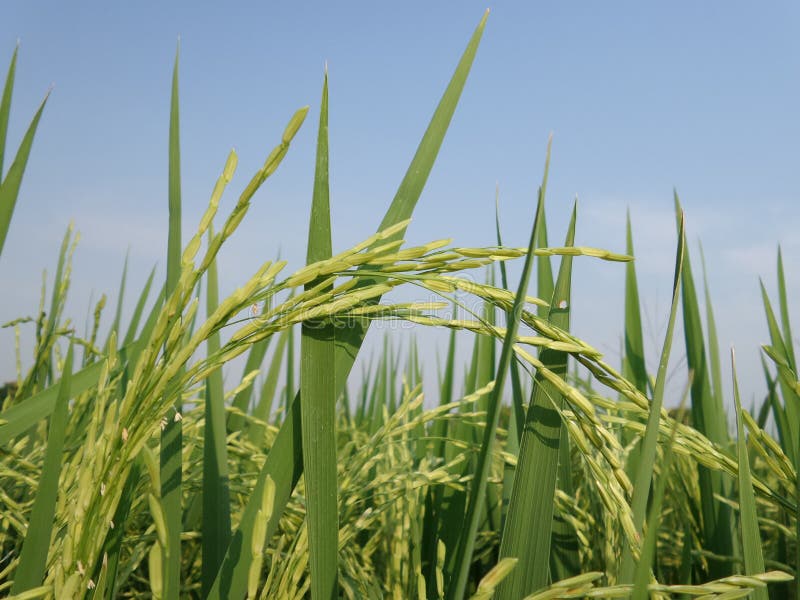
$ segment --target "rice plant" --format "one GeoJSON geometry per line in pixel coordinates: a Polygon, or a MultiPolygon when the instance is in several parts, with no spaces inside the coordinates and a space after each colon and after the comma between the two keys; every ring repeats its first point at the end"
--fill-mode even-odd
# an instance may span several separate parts
{"type": "MultiPolygon", "coordinates": [[[[705,320],[700,312],[685,231],[690,224],[675,196],[678,242],[667,332],[655,373],[647,372],[630,220],[622,253],[575,244],[576,205],[561,247],[547,245],[546,196],[550,146],[538,195],[530,204],[530,242],[524,249],[503,245],[498,207],[496,247],[456,248],[447,238],[409,247],[403,238],[452,119],[487,21],[486,13],[468,43],[392,202],[374,233],[352,248],[334,248],[330,223],[328,79],[324,75],[318,119],[316,164],[306,263],[292,271],[284,260],[267,260],[226,299],[219,296],[216,260],[245,217],[254,194],[280,166],[310,109],[300,107],[275,134],[275,146],[235,200],[225,201],[239,159],[231,151],[202,215],[187,215],[181,210],[179,64],[175,58],[170,113],[167,269],[162,286],[151,275],[138,294],[127,328],[120,321],[127,276],[123,273],[112,325],[101,339],[102,297],[83,336],[64,314],[77,236],[67,229],[54,276],[37,312],[4,323],[35,341],[29,369],[0,392],[0,593],[14,598],[254,598],[533,599],[603,597],[799,598],[800,393],[782,259],[778,254],[778,311],[762,285],[770,342],[762,348],[766,388],[762,405],[749,412],[741,407],[734,367],[734,430],[730,432],[720,378],[720,356],[708,288],[705,320]],[[570,333],[573,260],[617,262],[625,271],[625,343],[621,365],[610,365],[595,347],[570,333]],[[417,343],[393,332],[359,377],[351,372],[373,321],[398,320],[452,331],[438,371],[438,397],[424,398],[417,343]],[[664,383],[680,308],[688,367],[683,398],[668,397],[664,383]],[[397,288],[422,290],[440,300],[402,303],[383,298],[397,288]],[[455,364],[457,344],[472,351],[463,372],[455,364]],[[510,282],[506,262],[522,262],[521,279],[510,282]],[[181,223],[197,222],[189,241],[181,240],[181,223]],[[244,355],[244,371],[231,376],[231,360],[244,355]]],[[[16,63],[15,50],[0,104],[0,252],[4,242],[44,104],[39,107],[7,173],[2,167],[16,63]]]]}

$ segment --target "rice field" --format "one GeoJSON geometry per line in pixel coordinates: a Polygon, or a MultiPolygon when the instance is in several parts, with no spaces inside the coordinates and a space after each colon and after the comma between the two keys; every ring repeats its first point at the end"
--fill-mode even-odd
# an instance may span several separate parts
{"type": "MultiPolygon", "coordinates": [[[[800,389],[781,254],[777,256],[778,290],[761,289],[770,342],[763,347],[764,398],[752,407],[741,406],[734,357],[721,354],[707,285],[695,277],[685,239],[685,216],[675,195],[677,243],[668,327],[659,348],[647,348],[643,337],[632,227],[628,224],[625,254],[575,244],[576,208],[565,233],[548,231],[545,219],[549,145],[537,198],[531,200],[529,245],[523,248],[504,246],[498,214],[495,247],[456,248],[446,239],[409,247],[403,238],[467,80],[487,20],[486,14],[470,39],[391,203],[373,235],[350,249],[333,248],[330,218],[327,75],[314,124],[305,106],[274,127],[273,148],[243,190],[229,190],[238,155],[230,152],[202,215],[181,214],[179,67],[176,55],[171,91],[167,268],[163,282],[154,274],[131,296],[123,273],[114,311],[101,301],[83,328],[64,315],[76,238],[68,228],[54,273],[33,316],[3,316],[4,326],[35,339],[34,354],[21,360],[29,368],[0,390],[0,595],[15,598],[403,599],[706,598],[799,598],[800,389]],[[254,193],[279,169],[300,127],[316,128],[317,148],[306,265],[292,273],[284,260],[266,260],[231,296],[220,298],[216,258],[245,219],[254,193]],[[619,304],[625,315],[623,360],[611,365],[591,343],[570,334],[572,265],[574,261],[616,261],[626,274],[619,304]],[[451,331],[431,397],[423,398],[419,347],[396,329],[387,332],[382,351],[361,374],[351,372],[371,323],[389,319],[451,331]],[[665,392],[669,353],[685,353],[687,366],[681,398],[665,392]],[[383,297],[400,288],[425,292],[426,302],[390,302],[383,297]],[[722,361],[732,364],[734,398],[723,397],[722,361]],[[236,358],[245,368],[223,380],[222,369],[236,358]],[[470,353],[466,370],[456,366],[456,345],[470,353]],[[645,353],[661,353],[657,371],[647,371],[645,353]],[[135,305],[130,321],[122,321],[122,301],[135,305]],[[181,224],[195,223],[190,239],[181,239],[181,224]],[[511,280],[506,267],[514,261],[520,280],[511,280]]],[[[18,148],[5,154],[17,54],[13,53],[0,104],[0,248],[2,252],[46,97],[18,148]]]]}

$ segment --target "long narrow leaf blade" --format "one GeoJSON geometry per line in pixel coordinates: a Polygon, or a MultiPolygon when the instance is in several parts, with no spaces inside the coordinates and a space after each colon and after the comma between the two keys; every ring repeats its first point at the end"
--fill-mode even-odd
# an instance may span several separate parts
{"type": "MultiPolygon", "coordinates": [[[[487,10],[477,27],[435,112],[393,200],[379,227],[381,231],[410,217],[426,183],[445,136],[470,70],[489,14],[487,10]]],[[[394,239],[401,239],[405,231],[398,231],[394,239]]]]}
{"type": "Polygon", "coordinates": [[[788,362],[792,368],[796,372],[797,368],[793,344],[794,340],[792,333],[789,317],[789,310],[787,296],[783,261],[781,247],[778,248],[777,271],[777,277],[779,296],[779,303],[783,335],[788,362]]]}
{"type": "Polygon", "coordinates": [[[115,527],[109,530],[103,549],[103,556],[107,558],[107,571],[110,584],[110,598],[116,598],[119,584],[117,577],[120,560],[120,552],[125,532],[125,528],[132,505],[136,497],[135,492],[143,466],[144,460],[138,456],[131,468],[127,479],[123,487],[120,501],[114,514],[113,520],[115,527]]]}
{"type": "MultiPolygon", "coordinates": [[[[542,257],[537,262],[537,296],[549,302],[552,298],[554,285],[554,281],[550,257],[542,257]]],[[[536,243],[537,247],[548,247],[548,237],[547,226],[544,202],[541,202],[537,209],[538,222],[536,236],[536,243]]],[[[552,141],[552,134],[548,140],[547,156],[544,169],[547,174],[549,172],[549,164],[552,141]]],[[[546,318],[549,312],[549,308],[545,306],[540,306],[537,311],[540,317],[546,318]]],[[[547,175],[542,180],[541,191],[541,198],[546,197],[547,181],[547,175]]]]}
{"type": "Polygon", "coordinates": [[[143,313],[145,304],[146,304],[155,274],[155,269],[153,267],[140,294],[131,317],[122,345],[127,346],[135,339],[141,317],[143,313]]]}
{"type": "Polygon", "coordinates": [[[0,182],[3,178],[4,168],[4,158],[11,104],[12,99],[18,53],[18,47],[16,47],[12,56],[0,101],[0,182]]]}
{"type": "MultiPolygon", "coordinates": [[[[527,413],[508,514],[501,540],[500,557],[519,557],[518,567],[500,586],[498,599],[519,598],[547,585],[552,543],[553,518],[561,439],[561,418],[558,411],[563,402],[562,396],[553,384],[536,375],[530,408],[527,413]]],[[[569,325],[571,290],[571,257],[563,256],[557,281],[553,291],[548,319],[555,325],[568,330],[569,325]]],[[[541,352],[540,359],[546,367],[562,378],[567,374],[567,353],[548,349],[541,352]]],[[[574,209],[567,234],[567,245],[573,245],[576,214],[574,209]]],[[[540,194],[540,205],[544,197],[540,194]]]]}
{"type": "MultiPolygon", "coordinates": [[[[786,418],[785,427],[780,429],[785,451],[796,465],[800,459],[800,397],[794,390],[789,380],[795,380],[789,362],[788,353],[773,308],[762,281],[761,286],[762,301],[765,311],[768,330],[770,335],[772,352],[767,353],[776,365],[778,370],[778,382],[784,402],[783,408],[786,418]]],[[[782,422],[778,421],[779,428],[782,422]]]]}
{"type": "Polygon", "coordinates": [[[673,448],[679,424],[676,422],[671,433],[669,440],[665,448],[661,468],[661,475],[656,485],[648,517],[647,532],[642,543],[642,552],[634,574],[633,585],[631,600],[645,600],[649,598],[648,585],[650,579],[651,567],[655,554],[661,515],[661,508],[663,501],[667,482],[670,475],[670,469],[673,457],[673,448]]]}
{"type": "MultiPolygon", "coordinates": [[[[644,436],[639,447],[638,462],[633,485],[632,511],[635,526],[640,535],[643,529],[651,486],[653,470],[656,459],[659,426],[667,376],[667,369],[672,345],[679,300],[680,285],[685,251],[685,239],[684,216],[681,212],[678,236],[678,242],[673,282],[673,294],[668,324],[657,373],[654,392],[644,436]]],[[[620,576],[620,581],[624,583],[632,583],[635,569],[631,547],[627,546],[624,551],[620,576]]]]}
{"type": "MultiPolygon", "coordinates": [[[[647,373],[645,364],[641,312],[635,263],[632,261],[626,264],[625,295],[625,360],[623,374],[633,382],[638,390],[643,393],[647,393],[647,373]]],[[[634,253],[630,216],[628,212],[626,227],[626,253],[632,257],[634,253]]]]}
{"type": "MultiPolygon", "coordinates": [[[[330,367],[334,359],[333,326],[330,322],[312,321],[302,324],[300,377],[302,410],[302,440],[305,481],[311,581],[311,595],[316,600],[333,600],[337,598],[338,530],[336,441],[335,413],[336,383],[333,371],[330,367]]],[[[315,178],[309,230],[307,264],[329,258],[332,254],[328,169],[328,79],[326,73],[323,87],[318,136],[315,178]]],[[[306,290],[314,287],[319,283],[315,281],[307,284],[306,290]]]]}
{"type": "MultiPolygon", "coordinates": [[[[553,518],[552,527],[550,557],[551,579],[561,580],[578,575],[580,571],[579,541],[574,526],[566,521],[561,515],[553,518]]],[[[564,257],[560,265],[549,316],[552,322],[568,332],[571,302],[571,258],[564,257]]],[[[570,440],[566,428],[562,426],[560,432],[557,480],[557,487],[570,498],[574,496],[570,440]]],[[[567,235],[566,246],[573,246],[574,240],[577,203],[575,204],[567,235]]],[[[544,359],[548,356],[543,354],[544,359]]]]}
{"type": "MultiPolygon", "coordinates": [[[[228,475],[225,414],[223,380],[221,369],[217,369],[207,377],[205,388],[205,429],[203,439],[202,538],[202,586],[203,596],[207,595],[219,569],[231,537],[230,493],[228,475]]],[[[210,318],[219,304],[217,265],[214,259],[208,268],[206,296],[207,314],[210,318]]],[[[220,349],[220,334],[217,330],[209,336],[207,342],[208,355],[211,356],[220,349]]],[[[209,228],[209,239],[213,238],[213,229],[209,228]]]]}
{"type": "Polygon", "coordinates": [[[119,331],[123,304],[127,278],[129,256],[126,253],[117,300],[117,304],[108,339],[105,346],[108,347],[112,332],[116,332],[117,339],[121,336],[121,332],[119,331]]]}
{"type": "MultiPolygon", "coordinates": [[[[513,360],[511,364],[512,398],[512,412],[510,416],[509,437],[507,444],[509,451],[517,455],[521,439],[525,413],[520,374],[517,362],[513,360]]],[[[498,247],[503,245],[500,225],[499,208],[499,191],[496,192],[495,213],[496,236],[498,247]]],[[[501,277],[502,289],[509,289],[505,260],[499,262],[501,277]]],[[[504,500],[510,499],[510,490],[503,486],[504,500]]]]}
{"type": "MultiPolygon", "coordinates": [[[[0,446],[4,446],[41,420],[51,415],[56,406],[58,396],[62,383],[57,383],[0,413],[0,446]]],[[[69,393],[74,396],[96,384],[102,368],[102,362],[96,362],[76,373],[70,384],[69,393]]]]}
{"type": "MultiPolygon", "coordinates": [[[[744,431],[743,416],[739,391],[734,349],[731,349],[731,362],[737,425],[737,446],[738,468],[739,498],[742,535],[742,548],[744,559],[744,574],[748,576],[765,572],[765,566],[751,473],[747,444],[744,431]]],[[[754,592],[754,597],[760,600],[767,600],[768,596],[766,588],[757,588],[754,592]]]]}
{"type": "MultiPolygon", "coordinates": [[[[178,600],[180,589],[180,538],[182,518],[181,497],[182,475],[181,455],[182,441],[182,422],[177,419],[169,419],[161,435],[160,467],[161,471],[161,502],[164,510],[167,530],[167,544],[163,557],[163,574],[164,596],[165,600],[178,600]]],[[[169,179],[168,184],[169,222],[166,291],[166,297],[169,298],[177,286],[180,275],[181,239],[181,204],[178,79],[178,53],[176,52],[172,81],[172,94],[170,114],[169,143],[169,179]]],[[[168,386],[176,394],[175,407],[176,413],[181,411],[180,391],[168,386]]]]}
{"type": "Polygon", "coordinates": [[[700,249],[701,263],[703,275],[704,293],[706,313],[706,319],[708,334],[708,345],[710,364],[710,371],[713,394],[715,398],[723,398],[722,388],[721,365],[717,332],[710,290],[707,279],[706,267],[704,254],[701,244],[700,249]]]}
{"type": "Polygon", "coordinates": [[[15,573],[11,594],[18,594],[42,584],[44,579],[56,505],[62,461],[62,455],[69,412],[68,404],[69,400],[70,381],[73,363],[73,347],[70,345],[65,361],[54,412],[51,418],[48,436],[47,450],[36,496],[29,520],[29,525],[23,545],[18,566],[15,573]]]}
{"type": "Polygon", "coordinates": [[[506,375],[512,360],[513,350],[519,328],[519,322],[524,308],[533,260],[535,244],[536,221],[535,219],[519,285],[506,331],[494,386],[487,407],[486,422],[476,467],[470,489],[464,527],[456,551],[455,568],[447,597],[452,600],[458,600],[465,596],[468,576],[472,558],[478,526],[478,521],[484,506],[489,468],[492,456],[506,375]]]}
{"type": "Polygon", "coordinates": [[[14,160],[0,186],[0,253],[1,255],[18,196],[38,125],[49,95],[49,92],[37,110],[23,138],[14,160]]]}
{"type": "MultiPolygon", "coordinates": [[[[692,376],[691,399],[693,426],[715,443],[725,446],[728,442],[727,420],[721,398],[714,396],[709,373],[708,355],[706,351],[697,295],[688,252],[685,252],[681,286],[682,293],[684,332],[688,368],[692,376]]],[[[698,476],[701,492],[704,535],[709,549],[718,556],[730,556],[733,552],[730,506],[716,500],[717,494],[727,498],[727,484],[720,473],[698,465],[698,476]]],[[[708,559],[710,575],[715,578],[731,575],[730,563],[716,559],[708,559]]],[[[676,214],[681,212],[677,191],[674,195],[676,214]]]]}

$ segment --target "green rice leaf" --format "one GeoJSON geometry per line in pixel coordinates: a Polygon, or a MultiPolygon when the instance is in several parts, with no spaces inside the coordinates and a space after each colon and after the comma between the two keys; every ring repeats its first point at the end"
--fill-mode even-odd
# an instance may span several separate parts
{"type": "MultiPolygon", "coordinates": [[[[409,219],[426,183],[445,136],[474,59],[489,13],[488,9],[478,25],[435,112],[393,200],[378,229],[380,231],[404,220],[409,219]]],[[[402,229],[384,242],[388,242],[394,239],[401,239],[406,230],[402,229]]]]}
{"type": "MultiPolygon", "coordinates": [[[[212,585],[223,559],[231,537],[230,493],[228,477],[228,465],[223,381],[221,369],[217,369],[206,378],[205,391],[205,427],[203,439],[202,524],[202,592],[205,597],[212,585]]],[[[218,278],[216,260],[213,260],[208,268],[206,297],[207,305],[207,316],[211,316],[219,305],[218,278]]],[[[217,331],[210,334],[207,340],[208,357],[220,349],[220,333],[217,331]]],[[[209,228],[209,240],[213,237],[213,228],[209,228]]]]}
{"type": "MultiPolygon", "coordinates": [[[[551,556],[556,484],[558,475],[562,425],[559,411],[564,402],[561,394],[554,385],[537,373],[530,407],[527,412],[508,514],[503,531],[500,548],[500,557],[515,557],[519,559],[518,567],[500,586],[498,599],[519,598],[547,585],[551,556]]],[[[561,262],[558,278],[552,294],[548,317],[552,324],[568,331],[571,299],[571,257],[563,256],[561,262]]],[[[566,375],[568,353],[544,348],[539,357],[545,367],[562,377],[566,375]]],[[[576,206],[573,211],[567,234],[566,246],[574,244],[576,206]]],[[[540,188],[539,205],[544,203],[544,189],[540,188]]]]}
{"type": "MultiPolygon", "coordinates": [[[[552,525],[550,560],[551,578],[561,580],[578,575],[580,571],[579,541],[576,534],[574,525],[570,524],[561,516],[555,516],[552,525]]],[[[554,299],[551,305],[550,320],[565,331],[569,331],[569,314],[571,302],[571,257],[563,257],[556,282],[554,299]]],[[[557,480],[557,487],[570,498],[575,496],[573,481],[570,440],[567,430],[562,425],[560,433],[557,480]]],[[[573,246],[577,201],[569,227],[566,246],[573,246]]]]}
{"type": "Polygon", "coordinates": [[[723,398],[721,369],[719,348],[716,324],[706,272],[706,265],[702,245],[700,245],[700,252],[703,278],[706,314],[706,320],[708,332],[708,345],[710,360],[710,371],[713,394],[715,398],[723,398]]]}
{"type": "MultiPolygon", "coordinates": [[[[509,451],[516,455],[521,441],[523,426],[525,419],[524,401],[518,363],[514,359],[511,364],[512,398],[512,409],[510,417],[509,434],[507,445],[509,451]]],[[[500,224],[499,203],[499,188],[496,192],[495,211],[496,240],[499,247],[503,247],[500,224]]],[[[509,289],[505,260],[499,263],[503,289],[509,289]]],[[[503,486],[504,504],[510,500],[510,486],[503,486]]],[[[543,257],[546,261],[549,257],[543,257]]]]}
{"type": "Polygon", "coordinates": [[[786,428],[781,432],[785,435],[783,448],[796,466],[800,460],[800,395],[793,388],[793,384],[796,378],[790,363],[789,354],[773,309],[765,288],[760,281],[762,297],[772,347],[763,349],[778,367],[778,382],[784,402],[784,409],[786,416],[786,428]]]}
{"type": "Polygon", "coordinates": [[[7,137],[8,126],[10,115],[10,110],[14,84],[17,59],[19,46],[16,46],[8,70],[2,95],[0,99],[0,182],[3,178],[4,168],[4,156],[7,137]]]}
{"type": "MultiPolygon", "coordinates": [[[[4,446],[41,420],[51,415],[55,407],[61,384],[60,382],[40,392],[31,396],[0,413],[0,446],[4,446]]],[[[69,393],[74,396],[95,385],[102,369],[102,362],[96,362],[81,370],[72,377],[69,393]]]]}
{"type": "MultiPolygon", "coordinates": [[[[739,392],[734,349],[731,349],[731,361],[734,397],[737,419],[737,448],[738,468],[739,500],[745,575],[753,575],[763,573],[765,569],[764,557],[753,488],[751,472],[743,421],[744,417],[739,392]]],[[[769,596],[765,588],[757,588],[754,592],[754,597],[758,600],[767,600],[769,596]]]]}
{"type": "MultiPolygon", "coordinates": [[[[721,398],[714,396],[709,375],[708,355],[706,351],[698,301],[688,251],[684,255],[681,286],[682,292],[684,331],[688,369],[692,376],[691,399],[693,426],[712,441],[724,447],[728,444],[727,420],[721,398]]],[[[717,502],[715,495],[728,497],[728,489],[722,474],[698,465],[698,476],[700,485],[704,535],[709,550],[718,556],[729,556],[733,554],[733,543],[730,507],[726,504],[717,502]]],[[[731,574],[731,564],[714,558],[708,560],[711,578],[720,578],[731,574]]],[[[682,211],[676,191],[674,197],[677,216],[682,211]]]]}
{"type": "Polygon", "coordinates": [[[117,304],[114,317],[105,346],[107,348],[110,341],[112,332],[116,332],[117,339],[121,336],[120,327],[121,316],[125,290],[128,267],[128,253],[126,253],[117,300],[117,304]]]}
{"type": "MultiPolygon", "coordinates": [[[[685,253],[685,233],[684,216],[681,211],[679,219],[678,241],[674,274],[672,300],[667,329],[657,372],[655,386],[644,436],[639,447],[638,462],[633,483],[633,495],[631,507],[637,532],[641,535],[645,519],[656,458],[659,429],[667,375],[667,369],[672,345],[674,328],[678,309],[680,285],[685,253]]],[[[627,545],[624,550],[619,582],[632,584],[635,570],[632,549],[627,545]]]]}
{"type": "Polygon", "coordinates": [[[135,497],[135,493],[142,470],[144,461],[140,455],[134,462],[122,490],[119,503],[112,519],[115,526],[109,530],[103,549],[102,555],[107,558],[107,569],[110,593],[109,598],[116,598],[119,585],[117,577],[120,559],[120,552],[128,519],[135,497]]]}
{"type": "Polygon", "coordinates": [[[69,417],[70,381],[73,364],[73,346],[70,344],[65,361],[54,410],[50,423],[47,441],[47,448],[35,500],[28,521],[28,527],[10,594],[18,594],[41,585],[44,580],[56,506],[62,462],[62,456],[67,425],[69,417]]]}
{"type": "MultiPolygon", "coordinates": [[[[519,328],[519,321],[524,307],[533,260],[533,252],[535,245],[536,219],[534,223],[522,273],[512,310],[513,318],[509,319],[497,370],[497,377],[486,408],[486,423],[475,470],[470,487],[466,515],[456,551],[455,567],[447,594],[448,599],[456,600],[465,597],[468,576],[473,554],[480,516],[485,507],[487,481],[502,401],[506,375],[512,360],[513,348],[519,328]]],[[[507,525],[512,515],[509,508],[509,518],[507,525]]]]}
{"type": "MultiPolygon", "coordinates": [[[[96,598],[100,599],[106,597],[109,581],[109,571],[108,569],[109,565],[108,561],[104,559],[102,561],[97,575],[95,587],[93,588],[91,598],[96,598]]],[[[92,583],[94,583],[95,579],[91,579],[92,583]]]]}
{"type": "MultiPolygon", "coordinates": [[[[642,328],[641,311],[635,265],[634,260],[626,263],[625,294],[625,347],[623,375],[635,384],[636,388],[644,394],[647,394],[648,380],[644,354],[644,346],[642,328]]],[[[634,252],[630,215],[628,211],[626,226],[626,254],[633,256],[634,252]]]]}
{"type": "MultiPolygon", "coordinates": [[[[800,463],[800,384],[797,373],[790,327],[782,255],[779,247],[778,262],[778,277],[779,299],[782,327],[779,327],[763,282],[760,282],[763,302],[772,346],[762,346],[763,351],[770,357],[777,367],[778,375],[777,379],[783,401],[782,407],[772,387],[768,397],[771,402],[783,451],[791,459],[796,471],[800,463]]],[[[795,534],[800,540],[800,508],[792,516],[796,521],[795,534]]],[[[800,479],[797,479],[795,490],[795,498],[800,506],[800,479]]],[[[800,573],[800,551],[795,551],[795,569],[800,573]]],[[[795,578],[795,595],[800,593],[800,578],[795,578]]],[[[769,381],[769,377],[766,367],[764,367],[769,381]]]]}
{"type": "Polygon", "coordinates": [[[49,95],[49,92],[45,97],[34,116],[25,134],[14,159],[8,171],[0,184],[0,254],[2,254],[4,244],[20,189],[37,128],[49,95]]]}
{"type": "Polygon", "coordinates": [[[296,398],[296,389],[294,373],[295,359],[295,327],[290,327],[287,345],[287,355],[285,377],[285,392],[283,406],[282,405],[283,413],[285,416],[289,411],[296,398]]]}
{"type": "MultiPolygon", "coordinates": [[[[448,530],[446,524],[449,514],[447,510],[452,504],[449,500],[456,493],[463,495],[460,491],[433,486],[428,489],[425,501],[425,511],[422,529],[422,567],[424,572],[427,592],[432,596],[444,591],[439,589],[437,573],[438,564],[437,560],[439,543],[442,534],[448,530]]],[[[440,390],[439,405],[443,406],[452,402],[455,365],[456,331],[451,329],[443,373],[440,378],[440,390]]],[[[432,424],[431,435],[433,443],[433,456],[444,458],[447,445],[448,421],[440,417],[432,424]]],[[[454,513],[453,518],[463,514],[463,505],[454,513]]]]}
{"type": "MultiPolygon", "coordinates": [[[[155,269],[153,267],[140,294],[129,323],[128,328],[123,341],[123,347],[132,343],[135,339],[141,317],[143,313],[149,294],[155,274],[155,269]]],[[[163,289],[158,296],[163,298],[163,289]]]]}
{"type": "Polygon", "coordinates": [[[70,225],[67,229],[61,244],[53,286],[47,332],[46,335],[50,336],[54,334],[58,321],[58,319],[66,297],[65,277],[65,266],[68,259],[70,241],[72,238],[72,226],[70,225]]]}
{"type": "MultiPolygon", "coordinates": [[[[546,159],[544,168],[545,174],[542,182],[540,195],[542,199],[537,208],[538,228],[536,234],[536,246],[540,248],[549,247],[544,200],[546,196],[547,181],[552,143],[552,134],[548,140],[546,159]]],[[[537,262],[537,296],[550,303],[553,295],[554,281],[550,257],[541,257],[537,262]]],[[[539,316],[546,319],[550,309],[545,306],[538,306],[537,311],[539,316]]]]}
{"type": "MultiPolygon", "coordinates": [[[[441,379],[440,392],[440,406],[448,404],[453,400],[453,388],[455,368],[456,336],[456,330],[451,330],[449,338],[445,363],[444,368],[444,373],[441,379]]],[[[434,423],[433,430],[433,435],[435,443],[435,447],[434,455],[439,456],[444,456],[445,438],[447,431],[447,421],[440,419],[434,423]]]]}
{"type": "MultiPolygon", "coordinates": [[[[161,502],[165,517],[167,532],[166,546],[163,553],[163,597],[167,600],[177,600],[180,592],[180,572],[182,515],[181,500],[182,476],[181,451],[182,447],[182,424],[180,420],[169,419],[161,434],[160,468],[161,472],[161,502]]],[[[166,293],[168,299],[176,289],[180,275],[181,243],[181,206],[178,71],[179,52],[176,50],[172,81],[169,138],[169,191],[168,195],[169,215],[166,293]]],[[[182,411],[180,391],[169,385],[168,389],[176,393],[175,408],[176,413],[182,411]]]]}
{"type": "MultiPolygon", "coordinates": [[[[661,473],[655,487],[647,522],[647,530],[642,545],[641,555],[634,574],[631,600],[647,600],[650,596],[648,589],[651,575],[651,566],[655,557],[656,545],[660,523],[662,506],[667,482],[670,476],[670,470],[673,458],[672,450],[678,430],[678,422],[676,421],[671,432],[669,440],[664,449],[661,465],[661,473]]],[[[685,398],[681,405],[685,403],[685,398]]]]}
{"type": "MultiPolygon", "coordinates": [[[[275,486],[274,507],[285,507],[294,488],[302,473],[302,460],[294,457],[302,457],[301,434],[301,411],[299,402],[294,402],[276,437],[241,517],[240,525],[236,530],[228,547],[222,566],[208,595],[208,599],[237,598],[243,597],[247,589],[247,582],[250,566],[254,558],[252,551],[252,526],[257,516],[267,479],[271,479],[275,486]]],[[[274,510],[269,519],[265,539],[269,538],[276,528],[282,511],[274,510]]]]}
{"type": "Polygon", "coordinates": [[[779,302],[783,335],[785,342],[785,348],[788,361],[794,371],[797,372],[797,364],[795,358],[793,343],[794,338],[792,332],[789,317],[789,311],[784,273],[784,269],[781,249],[779,245],[778,249],[777,270],[777,277],[779,297],[779,302]]]}
{"type": "MultiPolygon", "coordinates": [[[[337,392],[335,377],[330,367],[334,359],[334,327],[331,322],[309,321],[302,324],[300,377],[302,410],[302,441],[306,494],[306,503],[310,558],[311,596],[321,600],[338,598],[337,570],[338,566],[338,531],[336,419],[335,413],[337,392]]],[[[328,169],[328,79],[326,73],[323,87],[318,135],[315,179],[309,228],[307,264],[332,257],[328,169]]],[[[305,286],[306,290],[316,287],[319,281],[312,281],[305,286]]]]}
{"type": "MultiPolygon", "coordinates": [[[[624,344],[622,348],[622,373],[625,378],[634,383],[637,389],[646,395],[649,382],[645,360],[641,313],[635,263],[632,261],[626,265],[625,292],[624,344]]],[[[640,446],[636,445],[630,449],[625,466],[626,472],[630,478],[634,478],[639,461],[640,446]]],[[[631,228],[630,212],[628,209],[626,221],[626,254],[634,256],[633,238],[631,228]]],[[[628,446],[632,442],[633,434],[623,429],[621,433],[623,442],[628,446]]]]}

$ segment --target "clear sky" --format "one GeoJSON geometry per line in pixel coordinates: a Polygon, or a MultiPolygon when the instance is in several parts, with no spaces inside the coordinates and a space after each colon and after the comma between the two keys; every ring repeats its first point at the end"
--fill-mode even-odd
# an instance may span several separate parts
{"type": "MultiPolygon", "coordinates": [[[[82,331],[91,293],[115,295],[126,250],[130,249],[129,291],[139,288],[155,262],[162,270],[166,247],[167,133],[170,77],[177,38],[181,46],[180,94],[185,231],[193,231],[231,146],[241,159],[231,191],[239,190],[273,147],[293,110],[308,103],[312,111],[282,167],[257,196],[245,223],[220,258],[222,292],[231,291],[263,261],[281,254],[296,267],[303,263],[312,185],[315,126],[324,65],[329,65],[332,216],[335,249],[342,249],[372,234],[389,203],[455,65],[486,5],[482,3],[130,2],[6,0],[0,22],[0,66],[4,72],[18,39],[20,52],[9,139],[11,153],[45,91],[55,85],[39,129],[0,265],[0,321],[36,312],[43,268],[53,273],[60,239],[71,218],[82,236],[75,260],[69,313],[82,331]]],[[[723,353],[735,343],[746,401],[763,391],[757,346],[768,341],[758,287],[759,275],[774,295],[776,245],[782,244],[792,305],[800,307],[800,168],[800,4],[788,1],[763,3],[707,0],[703,2],[495,2],[470,78],[409,232],[410,243],[452,236],[457,245],[493,245],[494,189],[499,184],[506,243],[526,245],[549,132],[554,134],[548,203],[551,244],[562,238],[573,199],[579,197],[578,243],[623,251],[625,210],[632,214],[649,358],[657,356],[668,309],[675,242],[672,189],[677,188],[687,213],[687,231],[699,274],[698,239],[703,242],[723,353]]],[[[623,310],[623,267],[584,259],[575,264],[573,330],[618,362],[623,310]]],[[[13,378],[13,334],[0,330],[0,379],[13,378]]],[[[676,365],[684,351],[679,337],[672,356],[676,365]]],[[[426,347],[430,358],[444,338],[438,337],[426,347]]]]}

